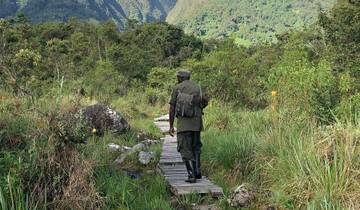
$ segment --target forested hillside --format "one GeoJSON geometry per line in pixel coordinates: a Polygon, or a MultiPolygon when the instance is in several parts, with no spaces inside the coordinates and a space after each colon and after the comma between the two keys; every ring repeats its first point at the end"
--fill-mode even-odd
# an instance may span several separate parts
{"type": "Polygon", "coordinates": [[[66,21],[71,17],[75,17],[82,20],[102,21],[113,20],[117,23],[120,29],[123,29],[129,19],[135,19],[141,22],[148,22],[163,21],[166,19],[168,12],[172,9],[176,2],[176,0],[98,0],[27,0],[20,1],[14,0],[2,0],[0,3],[0,18],[3,17],[13,16],[18,12],[24,13],[28,17],[31,22],[35,23],[57,21],[66,21]]]}
{"type": "Polygon", "coordinates": [[[185,30],[185,32],[203,38],[222,38],[232,36],[236,37],[238,43],[248,45],[251,43],[264,42],[272,42],[276,41],[276,34],[282,33],[294,29],[303,29],[316,22],[320,12],[331,8],[337,0],[315,0],[311,1],[299,0],[289,0],[285,1],[271,0],[251,1],[253,0],[190,0],[99,0],[26,0],[22,1],[12,0],[2,0],[0,3],[0,17],[10,17],[19,12],[24,13],[30,21],[36,23],[54,21],[66,21],[71,17],[75,17],[82,20],[99,21],[101,22],[109,20],[115,21],[120,29],[124,29],[129,19],[136,20],[143,23],[149,22],[166,21],[179,26],[185,30]]]}
{"type": "Polygon", "coordinates": [[[168,210],[191,209],[195,206],[209,206],[220,209],[233,210],[241,208],[262,209],[360,209],[360,143],[360,1],[340,0],[331,10],[320,14],[318,21],[303,30],[294,30],[278,35],[278,42],[240,47],[234,38],[203,40],[187,34],[180,28],[164,23],[131,24],[120,32],[114,22],[94,23],[72,19],[64,22],[32,24],[22,15],[0,21],[0,208],[26,210],[49,209],[127,209],[134,210],[155,209],[168,210]],[[142,146],[146,152],[152,152],[153,157],[147,165],[139,162],[140,151],[136,151],[121,159],[126,150],[149,140],[161,140],[162,135],[153,123],[153,119],[168,112],[168,103],[172,89],[176,83],[176,71],[187,68],[192,73],[192,77],[212,99],[204,111],[204,130],[201,135],[202,140],[201,167],[203,175],[224,189],[224,195],[217,200],[211,197],[193,195],[176,198],[169,192],[163,178],[155,172],[161,151],[159,145],[142,146]],[[99,104],[109,107],[127,120],[130,126],[122,133],[114,133],[111,128],[101,130],[99,125],[84,124],[81,117],[84,109],[99,104]],[[252,193],[244,205],[232,206],[233,191],[242,186],[252,193]]]}
{"type": "Polygon", "coordinates": [[[337,0],[315,0],[311,1],[301,0],[288,0],[284,1],[274,0],[261,0],[257,1],[249,0],[179,0],[174,8],[169,14],[167,18],[168,22],[184,28],[185,32],[193,34],[197,36],[209,38],[222,38],[234,35],[245,43],[252,42],[271,42],[276,40],[276,34],[291,30],[295,28],[298,29],[305,28],[316,22],[320,11],[330,9],[337,0]]]}

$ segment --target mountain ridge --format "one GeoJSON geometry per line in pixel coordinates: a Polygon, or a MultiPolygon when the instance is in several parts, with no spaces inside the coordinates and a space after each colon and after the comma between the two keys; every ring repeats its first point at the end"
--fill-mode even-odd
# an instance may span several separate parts
{"type": "Polygon", "coordinates": [[[71,17],[75,17],[81,20],[86,20],[102,22],[108,20],[112,20],[116,22],[120,30],[125,28],[126,24],[129,19],[135,19],[142,23],[165,21],[183,28],[185,32],[203,38],[222,38],[233,36],[237,39],[240,44],[248,44],[256,42],[272,42],[276,41],[276,34],[282,33],[292,29],[300,29],[308,26],[317,21],[320,11],[324,11],[330,9],[336,2],[336,0],[289,0],[285,1],[271,0],[159,0],[57,0],[0,0],[0,17],[10,17],[19,12],[23,13],[28,17],[31,22],[38,23],[46,21],[65,21],[71,17]]]}
{"type": "Polygon", "coordinates": [[[187,32],[203,38],[219,38],[228,37],[234,34],[241,39],[253,42],[256,41],[272,42],[276,40],[276,34],[281,33],[294,28],[303,28],[316,22],[320,11],[325,11],[330,9],[336,2],[336,0],[313,0],[309,1],[301,0],[289,0],[280,2],[277,0],[260,0],[256,1],[250,0],[179,0],[172,11],[168,15],[167,20],[170,24],[174,24],[180,26],[187,32]]]}
{"type": "Polygon", "coordinates": [[[21,1],[17,0],[2,0],[0,3],[0,18],[3,18],[15,16],[18,12],[25,14],[31,22],[36,23],[52,21],[66,21],[71,17],[75,17],[81,20],[103,21],[112,20],[116,22],[120,29],[124,28],[128,19],[136,19],[142,22],[152,22],[165,21],[168,12],[174,7],[176,0],[107,0],[38,0],[25,0],[21,1]]]}

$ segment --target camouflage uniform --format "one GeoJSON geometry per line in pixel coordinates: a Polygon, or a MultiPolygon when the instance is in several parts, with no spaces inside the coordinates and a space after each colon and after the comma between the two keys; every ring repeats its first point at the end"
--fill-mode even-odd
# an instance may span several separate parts
{"type": "MultiPolygon", "coordinates": [[[[177,130],[178,150],[181,154],[184,161],[191,160],[195,161],[195,153],[201,154],[200,153],[202,145],[200,138],[200,132],[203,128],[202,114],[191,118],[181,117],[177,116],[177,130]]],[[[190,94],[195,94],[200,95],[200,87],[194,81],[186,80],[175,86],[172,93],[170,103],[172,106],[176,106],[176,102],[177,96],[179,92],[190,94]]],[[[201,106],[199,103],[198,109],[198,113],[201,113],[201,106]]]]}

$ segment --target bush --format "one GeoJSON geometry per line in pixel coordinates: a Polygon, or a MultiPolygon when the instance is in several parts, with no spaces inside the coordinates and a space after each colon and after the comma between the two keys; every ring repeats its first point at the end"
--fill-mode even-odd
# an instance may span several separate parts
{"type": "Polygon", "coordinates": [[[115,70],[111,63],[107,62],[98,62],[96,68],[92,71],[88,72],[88,73],[85,77],[85,89],[88,89],[91,97],[96,97],[99,101],[109,102],[112,96],[113,96],[117,93],[120,95],[125,95],[127,91],[129,84],[128,80],[120,73],[115,70]]]}
{"type": "Polygon", "coordinates": [[[70,103],[56,104],[54,98],[46,98],[46,107],[42,107],[41,99],[37,104],[33,104],[30,108],[24,106],[26,99],[19,101],[20,107],[16,103],[11,105],[11,100],[2,104],[0,111],[0,127],[1,139],[0,160],[1,175],[0,186],[2,192],[1,205],[10,206],[15,206],[13,199],[18,199],[19,205],[28,205],[25,209],[37,208],[35,206],[46,206],[46,208],[58,208],[62,209],[67,208],[88,208],[92,209],[102,205],[100,196],[97,193],[92,184],[92,166],[80,156],[76,148],[79,143],[84,142],[86,135],[81,128],[82,127],[75,115],[78,111],[77,104],[70,103]]]}
{"type": "Polygon", "coordinates": [[[269,89],[278,92],[279,105],[281,109],[288,110],[292,116],[299,116],[305,113],[306,116],[313,116],[323,122],[329,122],[333,120],[333,116],[331,111],[336,105],[339,99],[339,95],[335,76],[332,73],[330,65],[327,61],[323,60],[316,64],[311,63],[308,59],[308,52],[306,46],[303,42],[301,34],[296,34],[291,37],[289,42],[285,47],[285,51],[281,61],[274,68],[269,80],[269,89]]]}

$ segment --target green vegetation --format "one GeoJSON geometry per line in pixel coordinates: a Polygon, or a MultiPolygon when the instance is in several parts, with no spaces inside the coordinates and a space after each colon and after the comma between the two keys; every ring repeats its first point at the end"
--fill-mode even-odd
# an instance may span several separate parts
{"type": "Polygon", "coordinates": [[[220,38],[229,37],[235,35],[238,42],[245,45],[249,42],[255,43],[262,42],[273,42],[277,41],[276,34],[282,33],[294,29],[304,29],[316,22],[320,10],[326,10],[331,8],[336,2],[336,0],[320,0],[310,1],[288,0],[284,1],[274,0],[261,1],[243,0],[233,0],[229,1],[219,0],[179,0],[173,9],[169,14],[167,18],[168,22],[184,28],[185,32],[201,37],[208,38],[220,38]]]}
{"type": "MultiPolygon", "coordinates": [[[[222,209],[232,209],[226,201],[232,190],[243,182],[255,188],[257,196],[250,209],[258,209],[270,206],[280,209],[359,209],[359,152],[360,78],[360,24],[360,4],[343,0],[339,2],[330,12],[320,14],[319,21],[305,31],[293,31],[279,35],[277,43],[244,47],[238,47],[236,39],[216,40],[203,40],[187,35],[177,27],[162,23],[138,25],[130,23],[124,32],[118,32],[115,23],[108,22],[100,25],[73,20],[63,23],[47,23],[31,26],[23,16],[0,22],[0,206],[4,209],[174,209],[180,206],[190,209],[191,203],[214,203],[222,209]],[[161,135],[152,123],[153,118],[167,112],[170,91],[175,82],[175,73],[180,67],[192,70],[193,77],[212,96],[212,100],[205,112],[205,130],[203,134],[203,173],[225,189],[225,196],[217,201],[207,197],[191,196],[179,198],[175,205],[161,177],[154,173],[156,161],[147,166],[140,165],[134,153],[121,165],[112,164],[118,155],[106,151],[109,143],[130,146],[137,144],[137,135],[140,131],[150,138],[158,139],[161,135]],[[123,114],[131,126],[131,131],[121,135],[106,134],[102,137],[86,137],[74,116],[80,108],[99,102],[105,103],[123,114]],[[127,172],[143,174],[139,179],[131,179],[127,172]],[[85,97],[77,93],[82,87],[85,91],[85,97]]],[[[161,149],[159,145],[150,149],[159,157],[161,149]]]]}
{"type": "Polygon", "coordinates": [[[152,22],[164,21],[169,11],[172,9],[177,0],[95,0],[47,0],[2,0],[0,3],[0,18],[11,17],[15,16],[18,12],[23,13],[34,23],[38,23],[55,21],[59,21],[63,22],[68,20],[69,18],[74,17],[81,20],[100,21],[102,22],[110,20],[114,20],[120,29],[124,29],[127,25],[129,19],[138,21],[143,23],[152,22]]]}
{"type": "Polygon", "coordinates": [[[75,17],[80,20],[89,20],[95,22],[103,22],[109,20],[114,20],[117,24],[118,28],[122,30],[135,22],[145,23],[161,21],[165,21],[183,28],[185,32],[203,38],[221,38],[236,37],[236,44],[247,46],[253,43],[274,42],[278,40],[276,35],[293,29],[302,30],[313,24],[318,20],[318,16],[321,11],[328,10],[336,3],[336,0],[316,0],[312,1],[294,0],[281,1],[277,0],[258,1],[246,0],[156,0],[103,0],[99,1],[89,0],[79,0],[75,1],[65,0],[52,0],[48,1],[40,0],[24,1],[8,0],[0,1],[0,17],[13,17],[20,12],[25,14],[31,22],[36,23],[59,21],[63,22],[75,17]]]}

